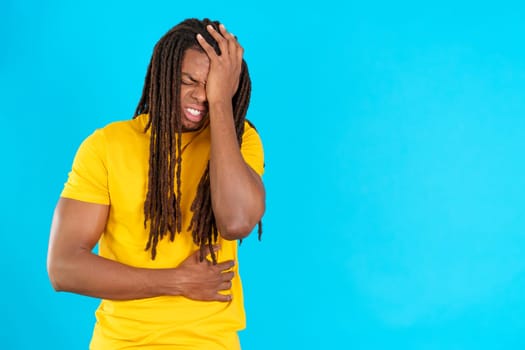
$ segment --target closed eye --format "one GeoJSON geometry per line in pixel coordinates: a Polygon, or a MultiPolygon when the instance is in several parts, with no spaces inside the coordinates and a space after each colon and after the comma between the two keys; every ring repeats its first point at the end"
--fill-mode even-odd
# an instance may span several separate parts
{"type": "MultiPolygon", "coordinates": [[[[182,73],[182,76],[181,83],[185,85],[196,85],[200,84],[200,82],[192,77],[190,74],[186,73],[182,73]]],[[[203,85],[206,85],[206,82],[204,82],[203,85]]]]}

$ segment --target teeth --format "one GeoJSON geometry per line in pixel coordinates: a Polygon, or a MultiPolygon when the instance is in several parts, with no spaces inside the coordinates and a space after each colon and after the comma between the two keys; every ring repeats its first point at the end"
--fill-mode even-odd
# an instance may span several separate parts
{"type": "Polygon", "coordinates": [[[190,113],[195,116],[197,116],[201,114],[201,112],[202,111],[191,108],[186,108],[186,110],[190,113]]]}

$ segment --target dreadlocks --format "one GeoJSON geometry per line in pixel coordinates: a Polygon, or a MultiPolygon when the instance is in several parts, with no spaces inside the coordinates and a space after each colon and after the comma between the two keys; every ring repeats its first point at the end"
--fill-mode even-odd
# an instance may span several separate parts
{"type": "MultiPolygon", "coordinates": [[[[150,221],[149,237],[145,249],[151,251],[151,258],[155,260],[158,242],[169,232],[170,241],[174,241],[175,233],[182,232],[181,193],[182,151],[181,140],[182,127],[180,93],[180,80],[183,55],[188,48],[203,51],[195,36],[200,33],[219,55],[221,48],[205,28],[210,24],[218,31],[220,22],[208,20],[188,19],[175,26],[162,37],[155,46],[151,60],[148,67],[142,94],[134,115],[148,114],[148,121],[144,131],[151,130],[148,182],[148,188],[144,206],[145,221],[144,226],[150,221]]],[[[208,161],[205,171],[199,182],[196,195],[191,205],[192,217],[188,230],[191,230],[194,243],[200,247],[200,256],[201,262],[209,251],[215,264],[216,257],[212,247],[217,240],[218,232],[212,208],[208,161]]],[[[245,119],[250,99],[251,83],[246,63],[243,59],[238,89],[232,100],[237,139],[240,147],[244,130],[245,119]]],[[[259,238],[261,233],[261,225],[259,221],[259,238]]]]}

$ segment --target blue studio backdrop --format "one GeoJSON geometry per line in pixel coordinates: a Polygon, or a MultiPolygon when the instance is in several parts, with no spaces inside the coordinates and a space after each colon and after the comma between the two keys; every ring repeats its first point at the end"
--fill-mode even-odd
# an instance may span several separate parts
{"type": "Polygon", "coordinates": [[[143,80],[154,44],[171,27],[187,17],[209,17],[223,21],[243,44],[254,87],[248,118],[257,126],[265,146],[267,202],[262,243],[253,235],[239,248],[247,314],[247,329],[240,334],[244,349],[525,349],[525,341],[525,53],[524,2],[442,1],[437,2],[383,1],[261,2],[89,1],[26,1],[4,0],[0,2],[0,101],[3,199],[1,205],[2,272],[0,348],[5,349],[86,349],[90,340],[97,299],[53,291],[46,273],[47,242],[53,210],[80,142],[95,129],[113,121],[131,118],[141,93],[143,80]]]}

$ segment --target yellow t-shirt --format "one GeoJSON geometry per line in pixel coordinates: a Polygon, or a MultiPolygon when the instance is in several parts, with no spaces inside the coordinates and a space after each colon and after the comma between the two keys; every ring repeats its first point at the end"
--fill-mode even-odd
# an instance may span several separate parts
{"type": "MultiPolygon", "coordinates": [[[[116,122],[97,130],[84,141],[78,150],[67,182],[61,196],[87,202],[109,205],[110,209],[106,227],[99,242],[99,255],[131,266],[147,268],[171,268],[177,266],[198,248],[193,242],[191,232],[185,231],[190,221],[190,206],[195,196],[198,183],[206,167],[210,150],[210,128],[182,134],[183,155],[181,182],[181,208],[183,215],[183,230],[172,243],[167,235],[158,243],[156,260],[152,260],[150,251],[144,251],[150,233],[144,229],[144,204],[148,182],[150,132],[143,132],[148,116],[142,115],[133,120],[116,122]]],[[[102,300],[96,314],[96,322],[90,348],[111,350],[140,348],[153,349],[235,349],[239,347],[236,331],[245,328],[245,317],[241,282],[236,262],[231,292],[234,297],[230,303],[196,301],[178,296],[165,296],[127,301],[102,300]]],[[[244,160],[261,176],[264,169],[262,144],[256,130],[246,123],[241,149],[244,160]]],[[[218,254],[219,262],[232,259],[237,260],[237,242],[219,239],[221,249],[218,254]]]]}

